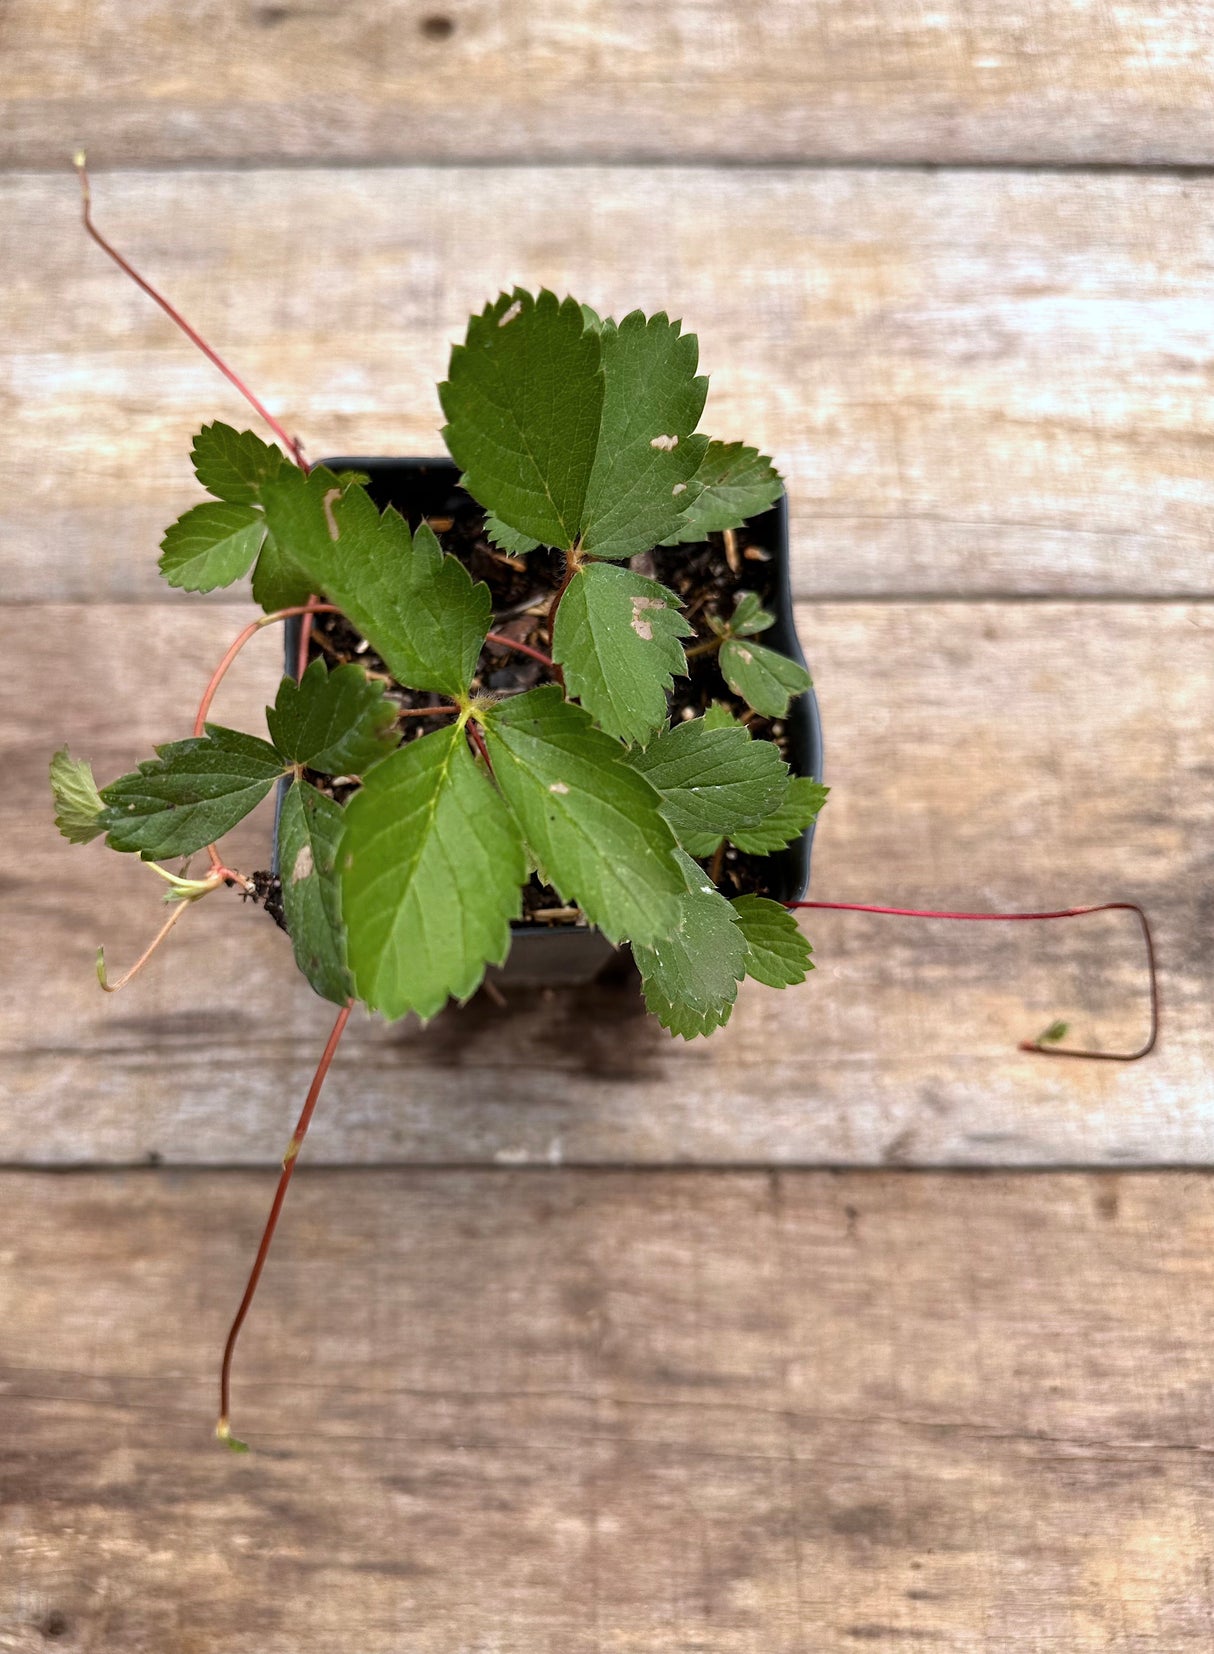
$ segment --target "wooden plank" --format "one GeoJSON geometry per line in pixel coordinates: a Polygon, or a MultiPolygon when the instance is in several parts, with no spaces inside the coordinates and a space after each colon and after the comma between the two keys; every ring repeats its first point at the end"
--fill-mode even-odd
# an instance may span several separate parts
{"type": "MultiPolygon", "coordinates": [[[[807,984],[783,995],[747,984],[730,1026],[707,1041],[674,1042],[644,1016],[632,981],[514,996],[506,1013],[480,998],[422,1028],[355,1023],[335,1069],[307,1153],[319,1162],[496,1161],[920,1164],[1206,1162],[1214,1159],[1212,964],[1204,905],[1214,756],[1212,612],[1206,605],[961,604],[803,605],[798,620],[819,688],[832,793],[815,850],[816,897],[959,909],[1038,910],[1125,897],[1145,902],[1157,926],[1165,1010],[1162,1050],[1142,1065],[1061,1063],[1017,1053],[1016,1042],[1064,1016],[1079,1042],[1131,1049],[1145,1033],[1145,983],[1140,939],[1126,914],[1048,925],[947,925],[828,913],[804,915],[819,967],[807,984]]],[[[295,974],[285,939],[261,913],[224,894],[187,919],[158,968],[113,1001],[91,979],[95,946],[104,940],[115,964],[133,959],[157,923],[158,886],[139,863],[55,838],[43,783],[48,752],[67,736],[106,778],[191,724],[193,701],[241,616],[230,608],[139,605],[10,609],[9,669],[0,679],[6,939],[0,966],[0,1160],[270,1162],[280,1154],[331,1016],[295,974]],[[89,687],[75,696],[44,693],[34,676],[53,642],[89,687]]],[[[268,637],[216,712],[251,728],[278,670],[268,637]]],[[[232,844],[236,866],[266,865],[266,820],[232,844]]]]}
{"type": "Polygon", "coordinates": [[[593,0],[502,0],[426,10],[401,4],[343,9],[340,29],[322,10],[289,4],[171,6],[163,0],[100,0],[84,14],[74,0],[9,0],[2,30],[6,64],[0,163],[44,168],[79,141],[108,163],[521,160],[804,159],[907,161],[1209,163],[1214,155],[1208,111],[1214,98],[1214,24],[1202,0],[1133,0],[1115,7],[1066,4],[1066,0],[1002,6],[991,0],[945,0],[927,9],[888,0],[755,0],[741,8],[716,0],[674,0],[660,7],[593,0]]]}
{"type": "MultiPolygon", "coordinates": [[[[1208,455],[1208,317],[1213,307],[1214,179],[675,169],[452,169],[118,175],[98,181],[99,212],[109,232],[212,338],[315,452],[436,452],[440,419],[434,390],[463,317],[511,280],[571,289],[607,311],[669,308],[697,329],[713,385],[707,421],[718,434],[765,443],[786,470],[795,517],[795,582],[801,596],[1041,593],[1208,594],[1214,485],[1208,455]]],[[[210,417],[251,418],[233,390],[81,234],[71,177],[0,178],[0,258],[21,275],[6,295],[5,440],[0,454],[6,599],[150,597],[158,593],[155,550],[166,523],[198,497],[187,460],[190,435],[210,417]]]]}
{"type": "Polygon", "coordinates": [[[0,1613],[13,1654],[47,1647],[261,1654],[447,1654],[455,1648],[509,1654],[794,1654],[916,1647],[1066,1654],[1204,1654],[1212,1639],[1209,1303],[1212,1232],[1209,1180],[1201,1177],[304,1173],[238,1357],[236,1420],[255,1450],[238,1460],[209,1441],[217,1354],[269,1193],[267,1177],[218,1173],[4,1177],[8,1269],[1,1278],[8,1503],[0,1613]]]}

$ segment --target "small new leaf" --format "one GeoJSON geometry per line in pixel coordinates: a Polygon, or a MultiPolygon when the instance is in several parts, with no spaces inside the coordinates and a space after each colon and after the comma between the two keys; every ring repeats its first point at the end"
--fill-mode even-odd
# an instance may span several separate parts
{"type": "Polygon", "coordinates": [[[491,602],[487,587],[473,580],[458,559],[443,553],[431,529],[423,524],[413,536],[403,518],[391,507],[381,515],[363,488],[354,485],[342,492],[335,475],[318,466],[305,478],[297,469],[286,470],[263,491],[266,514],[275,544],[285,548],[316,591],[336,605],[368,640],[400,684],[461,698],[466,692],[490,622],[491,602]]]}
{"type": "Polygon", "coordinates": [[[336,871],[336,859],[343,826],[343,811],[337,803],[306,782],[295,781],[286,793],[277,827],[284,917],[298,966],[316,993],[340,1006],[349,999],[352,987],[345,961],[345,939],[340,914],[340,895],[336,871]]]}
{"type": "Polygon", "coordinates": [[[206,734],[158,747],[156,759],[142,762],[136,770],[100,790],[105,808],[98,819],[112,849],[139,853],[147,860],[188,855],[217,840],[248,814],[268,793],[285,768],[283,760],[267,742],[220,726],[206,725],[206,734]]]}
{"type": "Polygon", "coordinates": [[[773,741],[754,740],[744,726],[731,720],[726,727],[712,727],[703,718],[682,722],[657,737],[645,750],[632,753],[629,761],[655,788],[662,797],[662,812],[683,848],[693,854],[707,854],[726,836],[734,839],[738,829],[761,822],[780,806],[788,790],[788,771],[773,741]]]}
{"type": "Polygon", "coordinates": [[[160,569],[169,586],[201,593],[232,584],[248,572],[264,543],[266,528],[262,514],[250,504],[210,502],[192,508],[168,527],[161,543],[160,569]]]}
{"type": "Polygon", "coordinates": [[[747,944],[732,906],[717,892],[705,874],[687,855],[679,854],[686,887],[680,901],[680,921],[676,932],[649,947],[633,944],[633,956],[641,974],[646,1006],[668,1030],[686,1040],[707,1033],[728,1022],[745,967],[747,944]]]}
{"type": "Polygon", "coordinates": [[[553,885],[565,901],[578,906],[613,942],[626,938],[654,943],[677,927],[684,881],[675,859],[675,840],[660,813],[658,793],[627,762],[620,746],[594,726],[589,714],[549,684],[496,705],[485,716],[485,736],[496,781],[521,826],[526,844],[545,881],[553,885]]]}
{"type": "Polygon", "coordinates": [[[734,611],[728,623],[728,634],[738,637],[760,634],[774,624],[775,616],[763,609],[756,593],[744,591],[738,594],[734,611]]]}
{"type": "Polygon", "coordinates": [[[87,761],[72,759],[65,745],[53,755],[50,765],[50,781],[55,807],[55,825],[66,839],[75,844],[87,843],[105,831],[100,818],[105,807],[96,785],[91,767],[87,761]]]}
{"type": "Polygon", "coordinates": [[[234,504],[252,504],[258,501],[262,484],[272,479],[287,462],[278,448],[265,442],[249,430],[238,432],[231,426],[218,421],[203,427],[194,440],[191,455],[198,482],[217,499],[234,504]]]}
{"type": "Polygon", "coordinates": [[[1036,1043],[1040,1045],[1059,1043],[1064,1040],[1069,1032],[1069,1024],[1061,1020],[1055,1020],[1039,1035],[1036,1043]]]}
{"type": "Polygon", "coordinates": [[[800,664],[765,646],[750,641],[742,642],[731,638],[722,644],[719,654],[720,668],[729,686],[757,712],[769,718],[785,716],[791,699],[810,687],[811,678],[800,664]]]}
{"type": "Polygon", "coordinates": [[[731,903],[746,944],[745,969],[746,975],[768,986],[782,988],[802,982],[812,967],[810,945],[799,929],[792,913],[773,900],[743,894],[731,903]]]}
{"type": "Polygon", "coordinates": [[[738,527],[748,519],[770,508],[785,490],[782,480],[769,459],[745,444],[711,441],[688,488],[690,500],[681,523],[664,543],[670,544],[702,540],[711,532],[738,527]]]}
{"type": "Polygon", "coordinates": [[[590,563],[572,578],[558,607],[552,653],[563,669],[567,692],[581,701],[603,730],[628,742],[643,742],[666,721],[666,694],[676,676],[686,672],[686,660],[680,640],[694,631],[679,612],[677,596],[657,582],[610,563],[590,563]]]}
{"type": "Polygon", "coordinates": [[[267,723],[274,746],[289,761],[329,776],[361,775],[398,744],[395,707],[385,699],[383,683],[369,679],[360,665],[348,664],[329,671],[323,661],[314,660],[299,683],[287,676],[282,680],[274,706],[266,709],[267,723]]]}
{"type": "Polygon", "coordinates": [[[726,835],[737,848],[749,854],[766,855],[782,849],[797,839],[816,818],[830,790],[820,783],[808,777],[793,777],[789,784],[787,793],[777,809],[753,826],[733,828],[726,835]]]}
{"type": "Polygon", "coordinates": [[[454,725],[411,742],[372,769],[345,811],[345,826],[340,849],[341,909],[347,932],[347,956],[358,997],[391,1020],[413,1011],[424,1019],[433,1016],[450,996],[465,1000],[480,983],[487,963],[502,963],[510,946],[510,922],[521,912],[521,888],[528,872],[518,828],[503,801],[470,755],[463,730],[454,725]]]}

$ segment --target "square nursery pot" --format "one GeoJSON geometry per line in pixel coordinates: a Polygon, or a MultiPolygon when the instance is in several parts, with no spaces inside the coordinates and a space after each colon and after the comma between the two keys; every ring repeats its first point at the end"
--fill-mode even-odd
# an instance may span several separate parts
{"type": "MultiPolygon", "coordinates": [[[[515,986],[576,986],[593,980],[618,950],[597,931],[579,926],[514,923],[511,951],[502,967],[490,968],[489,976],[500,983],[515,986]]],[[[359,470],[369,477],[368,491],[380,510],[392,505],[416,528],[422,518],[442,519],[479,509],[459,484],[460,471],[452,461],[354,457],[323,460],[331,470],[359,470]]],[[[783,496],[771,509],[748,520],[738,532],[739,541],[752,549],[752,559],[738,583],[739,589],[755,590],[776,619],[761,641],[803,665],[805,661],[795,630],[790,584],[787,499],[783,496]]],[[[822,779],[822,734],[816,697],[812,688],[793,702],[785,719],[785,754],[794,774],[822,779]]],[[[800,900],[808,889],[813,831],[811,825],[794,844],[764,859],[765,893],[780,901],[800,900]]],[[[285,671],[295,674],[301,623],[296,617],[285,625],[285,671]]],[[[690,547],[674,547],[657,555],[690,553],[690,547]]],[[[277,872],[277,841],[273,866],[277,872]]]]}

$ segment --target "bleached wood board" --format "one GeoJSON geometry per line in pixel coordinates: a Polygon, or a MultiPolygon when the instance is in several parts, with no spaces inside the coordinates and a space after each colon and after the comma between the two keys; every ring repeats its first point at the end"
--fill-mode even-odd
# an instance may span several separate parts
{"type": "MultiPolygon", "coordinates": [[[[678,168],[458,168],[112,174],[95,184],[99,219],[317,453],[440,452],[436,383],[469,312],[511,281],[569,289],[606,311],[668,308],[697,330],[712,383],[706,427],[766,445],[787,472],[794,520],[794,581],[801,596],[920,594],[1209,594],[1214,487],[1209,440],[1210,313],[1214,312],[1214,180],[1169,177],[678,168]]],[[[166,523],[199,497],[187,463],[191,434],[209,418],[253,418],[236,394],[81,232],[72,177],[0,176],[0,260],[14,275],[5,293],[0,504],[5,599],[124,599],[157,595],[156,547],[166,523]]]]}
{"type": "Polygon", "coordinates": [[[947,0],[927,8],[886,0],[675,0],[659,7],[639,0],[462,0],[458,7],[357,0],[339,13],[289,3],[168,5],[167,0],[102,0],[84,9],[71,0],[10,0],[3,19],[4,93],[0,108],[0,164],[46,167],[77,142],[89,145],[106,164],[382,161],[656,159],[1199,163],[1213,161],[1214,23],[1201,0],[1129,0],[1116,6],[947,0]]]}
{"type": "Polygon", "coordinates": [[[6,1650],[216,1654],[453,1654],[798,1654],[915,1648],[1072,1654],[1205,1654],[1211,1639],[1211,1188],[1199,1175],[1027,1176],[309,1172],[301,1172],[237,1360],[235,1423],[254,1451],[237,1459],[209,1440],[218,1352],[268,1200],[268,1177],[220,1172],[5,1176],[0,1387],[7,1445],[0,1615],[6,1650]]]}
{"type": "MultiPolygon", "coordinates": [[[[728,1029],[686,1046],[644,1018],[632,983],[514,996],[506,1013],[481,998],[423,1028],[355,1022],[334,1070],[307,1153],[315,1161],[910,1164],[1207,1163],[1214,1159],[1214,961],[1208,935],[1214,676],[1214,611],[1202,604],[802,604],[798,622],[821,696],[831,797],[818,836],[812,894],[821,899],[965,909],[1035,910],[1126,898],[1144,901],[1156,922],[1165,1008],[1162,1048],[1135,1066],[1052,1062],[1014,1049],[1060,1015],[1073,1023],[1075,1040],[1131,1049],[1145,1033],[1145,965],[1133,919],[1123,914],[1047,925],[963,926],[827,913],[802,915],[819,963],[807,984],[783,994],[747,984],[728,1029]]],[[[244,614],[230,605],[10,608],[1,699],[4,948],[0,958],[0,1160],[19,1162],[261,1162],[280,1155],[332,1014],[296,976],[285,939],[260,912],[224,893],[187,918],[157,968],[115,1000],[98,993],[91,966],[100,941],[117,968],[134,958],[158,921],[159,884],[131,858],[66,845],[53,834],[44,776],[49,751],[65,738],[110,778],[165,739],[187,732],[201,684],[244,614]],[[78,674],[79,693],[47,694],[36,674],[54,647],[78,674]]],[[[275,639],[248,653],[214,715],[254,730],[277,673],[275,639]]],[[[247,869],[269,861],[265,816],[233,837],[231,860],[247,869]]]]}

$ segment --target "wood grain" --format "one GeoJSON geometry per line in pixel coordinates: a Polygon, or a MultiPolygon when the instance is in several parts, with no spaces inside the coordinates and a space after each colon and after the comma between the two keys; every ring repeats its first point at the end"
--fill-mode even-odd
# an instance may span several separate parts
{"type": "MultiPolygon", "coordinates": [[[[964,926],[824,913],[802,915],[819,963],[808,984],[782,995],[748,983],[728,1029],[686,1046],[646,1019],[629,977],[584,990],[513,994],[506,1013],[480,998],[424,1028],[355,1022],[330,1081],[307,1154],[318,1161],[910,1164],[1207,1163],[1214,1159],[1210,821],[1214,758],[1214,615],[1206,605],[803,604],[798,621],[822,702],[831,795],[817,840],[813,894],[822,899],[968,909],[1044,909],[1123,898],[1144,901],[1157,926],[1165,1008],[1163,1047],[1142,1065],[1060,1063],[1017,1053],[1016,1043],[1063,1016],[1077,1042],[1132,1049],[1145,1032],[1145,973],[1140,940],[1127,914],[1050,925],[964,926]]],[[[242,617],[231,605],[12,608],[0,694],[5,945],[0,961],[0,1160],[270,1162],[280,1155],[331,1015],[296,975],[285,939],[261,913],[225,893],[188,918],[156,969],[114,1001],[100,995],[91,975],[95,947],[103,940],[115,965],[134,959],[157,922],[158,885],[133,859],[66,845],[53,834],[44,779],[48,753],[66,737],[107,779],[188,726],[202,682],[242,617]],[[82,694],[46,697],[32,674],[52,646],[79,671],[82,694]]],[[[216,716],[254,730],[278,669],[269,637],[248,653],[216,716]]],[[[266,865],[269,825],[263,817],[232,843],[236,866],[266,865]]]]}
{"type": "MultiPolygon", "coordinates": [[[[675,169],[482,168],[114,175],[97,180],[98,213],[107,230],[233,361],[315,453],[439,451],[436,384],[467,313],[512,280],[573,290],[606,311],[671,308],[696,328],[712,383],[707,426],[766,445],[787,473],[794,516],[794,581],[801,596],[920,594],[1210,594],[1209,527],[1214,500],[1208,436],[1214,180],[1192,178],[675,169]]],[[[210,417],[246,423],[245,404],[81,233],[71,177],[0,177],[0,258],[15,274],[6,296],[0,470],[5,599],[123,599],[159,595],[155,551],[166,523],[199,497],[187,464],[190,435],[210,417]]]]}
{"type": "Polygon", "coordinates": [[[268,1178],[230,1172],[4,1177],[6,1269],[0,1281],[7,1502],[0,1608],[5,1650],[295,1654],[480,1654],[843,1654],[856,1649],[1030,1650],[1037,1654],[1204,1654],[1211,1641],[1210,1296],[1214,1228],[1208,1179],[1195,1177],[302,1172],[238,1362],[235,1422],[255,1450],[236,1459],[209,1441],[217,1352],[268,1197],[268,1178]]]}
{"type": "Polygon", "coordinates": [[[0,20],[6,75],[0,114],[0,163],[46,168],[78,142],[107,164],[266,161],[427,163],[487,159],[666,159],[1206,163],[1214,159],[1211,125],[1213,22],[1202,0],[1132,0],[1116,6],[950,0],[924,8],[887,0],[673,0],[659,7],[636,0],[474,0],[428,9],[410,0],[355,0],[335,14],[299,3],[232,5],[210,0],[182,9],[159,0],[9,1],[0,20]]]}

